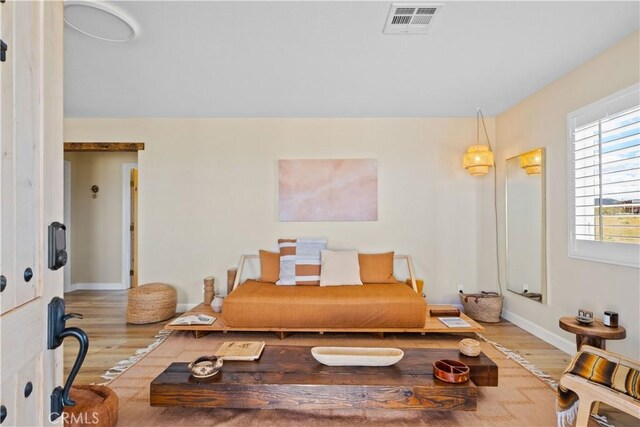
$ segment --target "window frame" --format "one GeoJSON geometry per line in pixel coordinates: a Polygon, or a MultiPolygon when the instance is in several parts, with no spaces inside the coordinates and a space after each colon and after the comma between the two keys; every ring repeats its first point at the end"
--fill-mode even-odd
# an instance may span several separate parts
{"type": "Polygon", "coordinates": [[[568,256],[572,258],[632,267],[640,269],[640,244],[634,244],[599,241],[581,240],[576,238],[575,196],[574,165],[574,149],[573,134],[574,128],[573,121],[581,115],[597,113],[598,121],[607,116],[597,110],[604,111],[608,105],[623,98],[637,94],[640,103],[640,82],[611,95],[587,105],[567,115],[567,180],[568,210],[568,256]]]}

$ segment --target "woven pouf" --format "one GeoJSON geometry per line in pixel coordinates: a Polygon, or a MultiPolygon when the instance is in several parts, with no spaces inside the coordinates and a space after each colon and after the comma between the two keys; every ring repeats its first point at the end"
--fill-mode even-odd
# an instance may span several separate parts
{"type": "Polygon", "coordinates": [[[112,427],[116,425],[118,416],[119,399],[115,392],[108,387],[99,385],[79,385],[71,387],[70,394],[70,398],[76,402],[76,406],[65,406],[63,419],[65,427],[84,427],[88,426],[97,427],[112,427]]]}
{"type": "Polygon", "coordinates": [[[128,323],[137,324],[144,324],[153,323],[169,319],[175,315],[177,302],[177,291],[171,286],[166,284],[156,283],[152,283],[129,289],[126,319],[128,323]]]}

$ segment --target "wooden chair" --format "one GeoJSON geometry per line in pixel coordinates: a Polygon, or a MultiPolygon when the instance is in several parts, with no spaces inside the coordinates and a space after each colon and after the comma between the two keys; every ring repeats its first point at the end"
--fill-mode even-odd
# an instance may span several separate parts
{"type": "MultiPolygon", "coordinates": [[[[601,402],[611,406],[640,419],[640,401],[632,397],[614,390],[608,387],[591,382],[584,378],[566,372],[560,379],[560,385],[573,391],[579,396],[579,404],[576,422],[577,427],[587,426],[590,418],[592,404],[601,402]]],[[[600,356],[616,363],[621,363],[634,369],[640,370],[640,364],[637,362],[614,353],[583,344],[581,350],[600,356]]]]}

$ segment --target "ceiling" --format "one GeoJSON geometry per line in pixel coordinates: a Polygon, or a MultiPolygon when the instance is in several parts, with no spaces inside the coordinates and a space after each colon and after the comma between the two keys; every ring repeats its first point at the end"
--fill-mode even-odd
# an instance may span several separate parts
{"type": "Polygon", "coordinates": [[[382,31],[391,2],[287,1],[232,2],[138,1],[112,3],[139,23],[140,35],[130,42],[116,43],[94,40],[65,26],[65,117],[421,117],[472,116],[479,105],[489,117],[500,113],[640,28],[640,2],[587,1],[551,2],[445,2],[428,35],[384,35],[382,31]]]}

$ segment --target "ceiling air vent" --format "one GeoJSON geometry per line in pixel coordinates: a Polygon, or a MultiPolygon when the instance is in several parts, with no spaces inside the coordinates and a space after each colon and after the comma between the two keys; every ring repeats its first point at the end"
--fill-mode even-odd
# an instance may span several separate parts
{"type": "Polygon", "coordinates": [[[383,32],[386,34],[427,34],[433,24],[435,18],[443,6],[440,4],[419,4],[392,4],[388,18],[383,32]]]}

